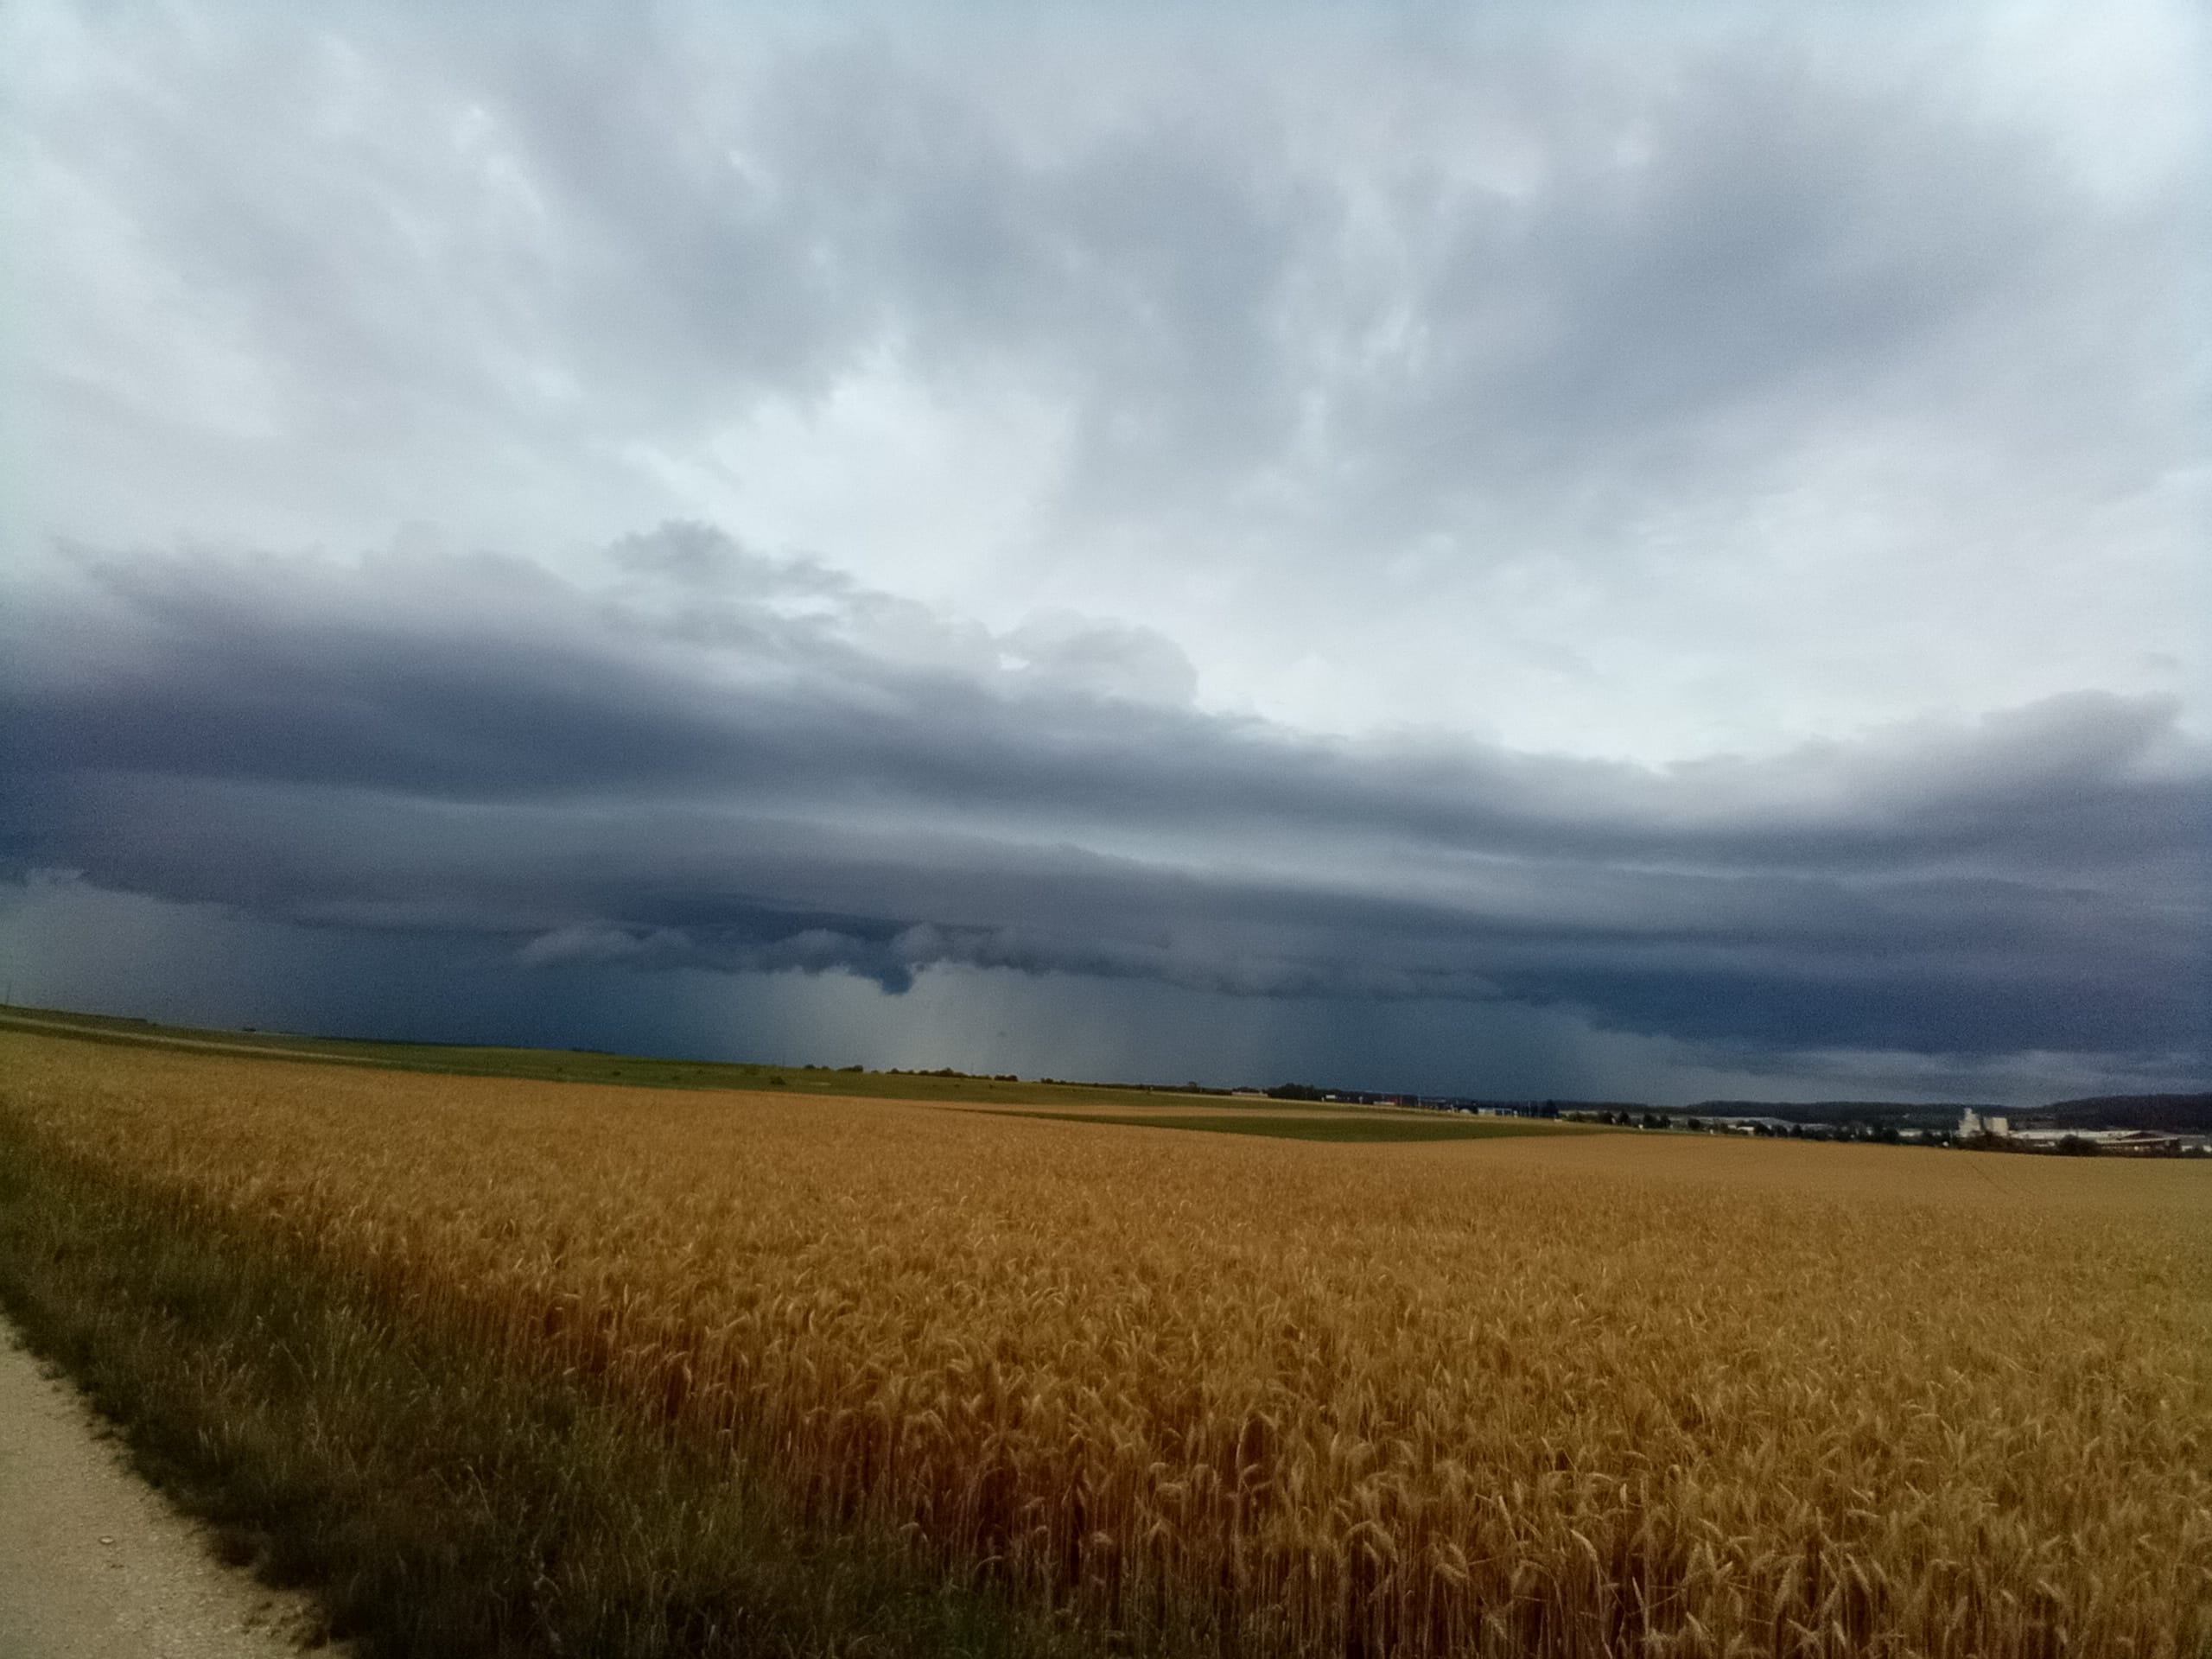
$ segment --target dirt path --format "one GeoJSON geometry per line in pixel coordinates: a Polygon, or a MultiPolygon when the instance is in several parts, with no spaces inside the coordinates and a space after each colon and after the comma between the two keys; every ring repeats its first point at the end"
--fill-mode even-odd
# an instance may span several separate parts
{"type": "Polygon", "coordinates": [[[10,1328],[0,1323],[0,1659],[299,1659],[297,1631],[304,1627],[300,1603],[269,1592],[212,1558],[199,1531],[129,1471],[114,1443],[99,1438],[92,1415],[73,1389],[47,1376],[10,1328]]]}

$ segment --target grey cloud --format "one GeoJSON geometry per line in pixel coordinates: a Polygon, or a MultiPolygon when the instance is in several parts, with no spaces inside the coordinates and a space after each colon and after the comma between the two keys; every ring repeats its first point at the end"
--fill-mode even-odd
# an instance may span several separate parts
{"type": "Polygon", "coordinates": [[[355,567],[150,557],[86,564],[81,610],[29,593],[19,604],[16,763],[28,770],[164,771],[275,783],[341,784],[453,798],[589,798],[614,789],[773,807],[855,806],[880,798],[946,813],[994,812],[1027,824],[1217,833],[1289,823],[1307,839],[1368,837],[1434,852],[1839,873],[1913,867],[1988,876],[2142,865],[2187,848],[2176,830],[2206,798],[2201,747],[2177,734],[2171,705],[2084,693],[1955,726],[1812,745],[1768,760],[1713,760],[1657,769],[1420,740],[1326,741],[1128,695],[1176,674],[1174,647],[1143,631],[1048,620],[996,638],[793,562],[760,559],[688,526],[617,549],[626,569],[721,558],[722,585],[673,596],[575,587],[520,561],[385,556],[355,567]]]}
{"type": "Polygon", "coordinates": [[[1144,980],[1242,996],[1494,1000],[1574,1006],[1618,1027],[1713,1039],[1935,1050],[2201,1046],[2207,908],[2200,849],[2212,770],[2164,707],[2088,695],[1951,727],[1658,771],[1460,746],[1330,742],[1122,695],[1088,663],[1043,681],[1034,650],[954,622],[924,620],[980,654],[889,643],[865,590],[680,525],[618,547],[601,588],[561,582],[518,561],[422,563],[404,554],[315,567],[184,556],[88,566],[75,592],[20,594],[0,720],[10,746],[3,834],[13,866],[69,864],[104,885],[337,927],[448,931],[505,938],[524,964],[852,972],[894,992],[941,964],[1144,980]]]}
{"type": "MultiPolygon", "coordinates": [[[[1981,54],[1820,27],[1524,28],[1474,16],[1333,29],[1307,15],[1262,41],[1227,23],[747,19],[709,9],[477,10],[450,22],[377,8],[41,11],[72,20],[10,54],[10,155],[56,232],[28,251],[18,352],[36,460],[8,514],[26,558],[43,534],[359,544],[421,518],[505,545],[589,544],[673,513],[708,515],[892,588],[991,613],[1058,607],[1133,613],[1178,635],[1208,700],[1351,729],[1394,717],[1491,721],[1521,742],[1617,753],[1690,753],[1718,728],[1763,743],[1931,707],[1969,712],[2085,685],[2189,692],[2201,652],[2181,633],[2203,374],[2188,309],[2196,175],[2176,162],[2118,190],[2089,179],[2050,130],[1973,86],[1981,54]],[[1346,666],[1402,642],[1421,658],[1395,676],[1346,666]]],[[[1096,682],[1174,702],[1185,677],[1152,651],[1096,682]]],[[[956,628],[930,639],[942,656],[989,649],[956,628]]]]}
{"type": "Polygon", "coordinates": [[[2163,162],[2117,186],[1974,77],[1988,63],[1819,28],[1503,26],[1494,17],[1243,23],[730,16],[715,8],[481,10],[435,24],[408,11],[41,7],[0,16],[7,162],[41,219],[9,363],[41,454],[0,531],[22,556],[0,636],[0,868],[79,866],[92,882],[384,942],[442,934],[545,985],[652,975],[853,976],[896,993],[973,969],[1279,1005],[1585,1008],[1611,1027],[1732,1044],[2204,1050],[2208,771],[2201,707],[2166,696],[2199,666],[2183,569],[2202,449],[2184,306],[2196,173],[2163,162]],[[46,561],[43,531],[96,543],[362,544],[413,518],[456,524],[364,560],[107,550],[46,561]],[[1393,718],[1514,730],[1521,747],[1405,729],[1355,739],[1206,710],[1291,706],[1350,730],[1393,718]],[[588,550],[673,513],[747,525],[747,542],[680,523],[588,550]]]}
{"type": "Polygon", "coordinates": [[[351,14],[311,26],[264,15],[168,29],[173,94],[149,99],[117,67],[118,98],[45,105],[47,150],[131,216],[149,254],[283,376],[287,415],[335,442],[399,442],[412,462],[435,460],[414,432],[573,439],[579,421],[637,437],[709,430],[769,395],[811,398],[885,351],[952,384],[1007,374],[1071,411],[1071,501],[1087,519],[1226,505],[1275,474],[1338,492],[1330,526],[1447,518],[1471,493],[1528,499],[1565,475],[1633,480],[1767,436],[1777,411],[1847,403],[1998,308],[2026,322],[2057,264],[2101,238],[2118,273],[2153,219],[2104,215],[2035,147],[1946,111],[1939,99],[1821,74],[1782,42],[1665,45],[1665,73],[1636,79],[1572,37],[1428,41],[1440,66],[1371,48],[1349,55],[1343,75],[1385,88],[1427,73],[1485,122],[1370,156],[1357,176],[1288,149],[1281,129],[1299,118],[1261,61],[1222,80],[1208,109],[1138,87],[1089,124],[1041,137],[1036,116],[977,80],[994,67],[868,40],[731,41],[689,21],[639,29],[583,11],[556,29],[495,23],[431,40],[351,14]],[[1516,185],[1458,173],[1468,146],[1522,156],[1516,185]]]}

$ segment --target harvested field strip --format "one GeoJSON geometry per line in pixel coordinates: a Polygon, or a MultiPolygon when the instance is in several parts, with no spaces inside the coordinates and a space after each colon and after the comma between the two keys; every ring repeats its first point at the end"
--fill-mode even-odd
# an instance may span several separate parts
{"type": "MultiPolygon", "coordinates": [[[[806,1529],[902,1540],[915,1564],[1137,1648],[1321,1659],[1787,1655],[1792,1659],[2042,1659],[2062,1654],[2202,1659],[2212,1634],[2212,1171],[2183,1163],[1974,1159],[1900,1148],[1585,1134],[1429,1144],[1315,1145],[1249,1135],[1079,1134],[903,1103],[583,1088],[323,1068],[0,1034],[0,1110],[46,1155],[222,1231],[283,1284],[336,1285],[396,1340],[493,1357],[506,1375],[578,1387],[642,1434],[728,1452],[706,1472],[757,1481],[806,1529]]],[[[497,1493],[517,1478],[493,1459],[468,1468],[497,1493]]],[[[411,1434],[415,1408],[398,1394],[388,1432],[411,1434]]]]}
{"type": "Polygon", "coordinates": [[[1300,1141],[1352,1143],[1414,1142],[1497,1139],[1524,1135],[1568,1135],[1604,1132],[1533,1120],[1447,1117],[1441,1115],[1362,1116],[1316,1113],[1274,1116],[1230,1114],[1198,1115],[1065,1113],[1034,1111],[994,1111],[991,1116],[1058,1122],[1129,1126],[1300,1141]]]}

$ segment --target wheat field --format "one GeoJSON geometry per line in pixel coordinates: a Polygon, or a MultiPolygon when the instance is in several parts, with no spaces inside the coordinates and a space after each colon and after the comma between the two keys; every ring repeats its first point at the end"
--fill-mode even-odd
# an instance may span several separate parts
{"type": "Polygon", "coordinates": [[[931,1104],[550,1085],[109,1047],[0,1034],[0,1109],[48,1144],[414,1323],[452,1331],[512,1368],[584,1376],[702,1458],[754,1458],[809,1517],[890,1537],[930,1567],[1152,1649],[1304,1656],[2118,1656],[2197,1659],[2212,1649],[2212,1168],[1620,1134],[1422,1144],[1325,1144],[997,1116],[931,1104]]]}

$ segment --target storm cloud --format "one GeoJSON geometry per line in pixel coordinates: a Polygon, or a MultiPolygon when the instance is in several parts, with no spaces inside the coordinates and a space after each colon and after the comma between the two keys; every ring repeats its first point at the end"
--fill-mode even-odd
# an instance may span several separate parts
{"type": "MultiPolygon", "coordinates": [[[[135,938],[127,899],[308,981],[316,951],[392,980],[467,976],[447,1035],[512,1033],[531,1007],[632,1007],[608,1041],[718,1041],[653,1027],[635,987],[726,984],[817,997],[855,1048],[959,995],[1061,997],[1033,1046],[1147,1076],[1147,1033],[1249,1022],[1233,1065],[1409,1066],[1471,1088],[1516,1020],[1535,1084],[1632,1088],[1635,1065],[1824,1077],[2201,1081],[2207,1060],[2208,576],[2202,289],[2207,35],[2194,9],[2142,0],[2082,18],[1999,3],[1891,15],[1586,7],[1452,15],[1419,6],[1144,14],[855,7],[831,17],[670,3],[648,8],[92,7],[36,1],[0,15],[0,160],[22,223],[2,359],[17,481],[0,495],[0,851],[11,965],[121,1004],[64,912],[135,938]]],[[[309,1012],[328,1027],[392,1022],[358,977],[309,1012]]],[[[956,1062],[1012,1063],[967,1027],[956,1062]]]]}
{"type": "Polygon", "coordinates": [[[1127,670],[1173,654],[1131,632],[1012,639],[906,606],[810,563],[762,558],[699,526],[672,525],[609,549],[599,584],[574,583],[516,560],[396,551],[348,563],[188,556],[82,561],[76,586],[15,606],[3,723],[10,736],[7,849],[17,869],[69,868],[96,884],[339,928],[404,929],[495,938],[518,963],[852,973],[896,993],[937,964],[1154,981],[1234,995],[1564,1002],[1611,1027],[1712,1039],[1982,1052],[2037,1046],[2171,1051],[2201,1039],[2206,917],[2201,836],[2212,801],[2212,760],[2164,703],[2082,693],[1955,726],[1933,722],[1754,758],[1657,766],[1535,756],[1466,742],[1324,739],[1201,711],[1127,670]]]}

